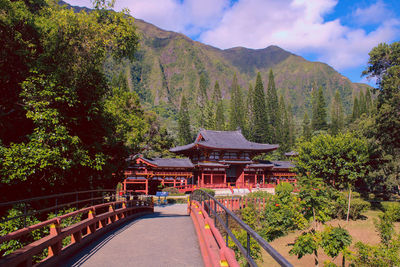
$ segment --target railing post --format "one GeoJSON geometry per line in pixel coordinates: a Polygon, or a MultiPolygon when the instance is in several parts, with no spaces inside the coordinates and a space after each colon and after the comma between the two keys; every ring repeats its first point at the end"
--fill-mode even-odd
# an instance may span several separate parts
{"type": "Polygon", "coordinates": [[[247,234],[247,256],[250,257],[250,235],[248,231],[247,234]]]}
{"type": "MultiPolygon", "coordinates": [[[[48,257],[51,257],[59,254],[62,248],[62,239],[56,241],[56,243],[48,247],[48,257]]],[[[50,225],[50,236],[57,236],[60,234],[61,230],[60,222],[57,218],[57,221],[54,223],[50,225]]]]}
{"type": "Polygon", "coordinates": [[[25,201],[24,203],[24,229],[26,226],[26,221],[27,209],[26,205],[27,205],[25,201]]]}
{"type": "MultiPolygon", "coordinates": [[[[96,223],[91,223],[93,224],[89,224],[87,228],[87,232],[90,234],[94,233],[96,230],[96,223]]],[[[96,215],[94,209],[90,209],[92,210],[89,210],[88,215],[88,219],[94,219],[96,215]]]]}
{"type": "MultiPolygon", "coordinates": [[[[229,222],[228,218],[228,214],[229,213],[225,212],[225,216],[226,214],[225,219],[226,217],[225,224],[227,229],[229,229],[229,224],[228,226],[229,222]]],[[[226,246],[229,247],[229,242],[228,244],[229,236],[227,231],[226,234],[226,246]]]]}

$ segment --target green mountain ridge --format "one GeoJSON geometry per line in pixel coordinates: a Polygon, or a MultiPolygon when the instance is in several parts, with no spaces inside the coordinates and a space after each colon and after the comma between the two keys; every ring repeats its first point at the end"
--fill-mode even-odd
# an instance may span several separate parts
{"type": "Polygon", "coordinates": [[[131,79],[136,81],[140,88],[133,88],[150,106],[167,105],[173,109],[179,105],[180,98],[184,93],[188,98],[189,102],[193,106],[198,86],[200,74],[204,72],[208,81],[208,93],[210,97],[214,82],[218,80],[220,84],[222,93],[224,99],[230,99],[230,87],[234,73],[237,73],[239,83],[246,93],[248,89],[249,83],[254,83],[257,72],[261,73],[265,88],[268,74],[270,68],[274,71],[276,85],[278,89],[278,93],[283,95],[291,103],[296,117],[301,118],[306,110],[310,111],[310,94],[312,90],[322,85],[326,99],[329,104],[336,90],[340,91],[346,113],[350,113],[353,94],[370,86],[365,84],[353,83],[328,65],[320,62],[310,62],[301,57],[275,46],[270,46],[263,49],[253,49],[238,47],[222,50],[193,40],[182,34],[170,31],[165,31],[140,19],[136,19],[135,24],[141,37],[138,61],[131,64],[131,79]],[[143,97],[143,91],[147,93],[147,99],[143,97]]]}

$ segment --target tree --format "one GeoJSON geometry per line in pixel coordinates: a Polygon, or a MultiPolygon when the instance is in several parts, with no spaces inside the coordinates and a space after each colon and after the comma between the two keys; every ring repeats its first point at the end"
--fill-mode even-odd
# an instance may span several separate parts
{"type": "Polygon", "coordinates": [[[277,124],[277,138],[275,138],[279,141],[280,147],[279,147],[282,153],[287,152],[290,148],[291,137],[290,136],[290,125],[289,116],[285,106],[285,102],[283,96],[283,95],[280,96],[279,105],[279,112],[278,110],[279,115],[277,117],[279,120],[277,124]]]}
{"type": "Polygon", "coordinates": [[[265,99],[264,87],[262,82],[260,73],[257,74],[256,82],[254,90],[253,107],[253,128],[252,137],[254,142],[264,143],[268,141],[268,131],[269,129],[268,124],[267,109],[265,99]]]}
{"type": "Polygon", "coordinates": [[[340,133],[336,136],[332,136],[328,134],[322,134],[312,137],[311,141],[298,143],[297,150],[299,154],[296,158],[296,166],[299,173],[304,175],[309,172],[312,177],[322,178],[324,182],[338,189],[349,188],[349,195],[347,219],[348,221],[351,199],[351,190],[357,180],[364,178],[368,170],[367,163],[369,159],[368,141],[364,138],[359,138],[349,133],[340,133]]]}
{"type": "MultiPolygon", "coordinates": [[[[5,1],[2,7],[2,19],[15,22],[15,25],[25,25],[14,43],[7,44],[6,48],[22,41],[29,49],[19,51],[19,60],[23,60],[24,71],[17,81],[8,80],[9,88],[15,89],[17,94],[16,103],[24,108],[24,114],[31,124],[31,131],[15,139],[13,143],[7,143],[0,146],[0,175],[3,183],[20,187],[16,192],[23,192],[24,196],[53,192],[69,187],[77,190],[95,188],[100,180],[104,188],[115,183],[118,177],[104,180],[104,176],[111,177],[112,172],[117,172],[118,168],[112,168],[112,163],[119,162],[120,171],[127,153],[124,146],[125,140],[118,141],[115,132],[118,125],[116,118],[105,109],[105,100],[111,93],[111,89],[104,74],[103,64],[106,56],[113,56],[117,61],[126,58],[133,59],[138,42],[132,18],[121,12],[109,12],[110,6],[104,1],[96,1],[97,8],[90,13],[68,10],[55,3],[42,4],[30,2],[27,6],[24,1],[5,1]],[[4,12],[4,7],[16,12],[4,12]],[[5,19],[9,14],[16,17],[5,19]],[[76,179],[84,175],[85,179],[76,179]]],[[[2,33],[13,35],[13,25],[5,23],[5,29],[2,33]]],[[[4,111],[9,112],[10,104],[4,111]]],[[[1,46],[3,55],[5,47],[1,46]]]]}
{"type": "Polygon", "coordinates": [[[307,114],[307,112],[304,113],[303,122],[303,129],[302,136],[303,136],[306,141],[307,139],[307,141],[311,139],[311,127],[309,118],[307,114]]]}
{"type": "Polygon", "coordinates": [[[197,104],[199,109],[199,113],[198,122],[199,127],[205,127],[207,114],[207,110],[208,98],[207,92],[208,82],[204,73],[201,73],[200,76],[199,83],[199,87],[197,93],[197,104]]]}
{"type": "Polygon", "coordinates": [[[331,115],[331,131],[332,135],[336,135],[340,132],[344,125],[344,120],[343,109],[340,95],[339,91],[336,91],[335,96],[332,102],[331,115]]]}
{"type": "Polygon", "coordinates": [[[178,116],[178,140],[179,144],[184,145],[190,143],[192,140],[192,136],[190,126],[190,120],[188,108],[187,103],[185,96],[182,96],[180,108],[178,116]]]}
{"type": "Polygon", "coordinates": [[[237,128],[244,129],[244,109],[243,98],[240,87],[238,83],[236,73],[233,78],[233,80],[231,88],[231,94],[230,113],[230,117],[229,126],[230,130],[236,130],[237,128]]]}
{"type": "Polygon", "coordinates": [[[327,122],[326,105],[324,97],[323,92],[322,86],[320,86],[317,93],[316,98],[313,102],[313,110],[311,123],[313,131],[327,130],[327,122]]]}
{"type": "Polygon", "coordinates": [[[220,88],[218,81],[216,81],[214,87],[214,91],[212,100],[215,105],[214,122],[214,124],[213,129],[218,130],[224,130],[225,128],[225,114],[224,106],[222,100],[222,96],[220,88]]]}
{"type": "Polygon", "coordinates": [[[246,117],[245,115],[246,120],[245,135],[247,139],[252,140],[252,136],[254,127],[254,116],[253,112],[254,108],[253,109],[254,99],[254,93],[253,86],[250,84],[249,83],[249,88],[246,100],[246,117]]]}
{"type": "Polygon", "coordinates": [[[279,122],[280,120],[278,111],[279,107],[277,92],[275,87],[274,76],[272,69],[271,69],[269,73],[269,77],[267,91],[267,114],[271,127],[269,135],[269,140],[272,144],[278,142],[278,136],[277,132],[279,128],[279,122]]]}
{"type": "Polygon", "coordinates": [[[365,97],[366,109],[367,115],[371,115],[372,113],[373,106],[371,94],[369,89],[367,87],[365,97]]]}
{"type": "Polygon", "coordinates": [[[355,96],[353,102],[352,117],[352,121],[353,121],[357,120],[360,116],[359,100],[358,100],[357,96],[355,96]]]}

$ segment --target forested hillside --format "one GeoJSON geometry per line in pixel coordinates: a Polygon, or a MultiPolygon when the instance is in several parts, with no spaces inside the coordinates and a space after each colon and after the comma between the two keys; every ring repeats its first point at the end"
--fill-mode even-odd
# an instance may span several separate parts
{"type": "MultiPolygon", "coordinates": [[[[116,67],[112,62],[108,62],[107,69],[113,73],[123,70],[131,82],[132,87],[149,108],[153,109],[161,116],[173,122],[177,120],[177,113],[182,94],[186,95],[189,105],[189,110],[194,123],[198,114],[196,109],[200,75],[204,74],[207,91],[207,96],[211,98],[214,84],[217,80],[221,88],[222,97],[226,106],[231,95],[231,87],[234,74],[237,74],[238,83],[246,96],[250,83],[254,85],[257,73],[260,72],[262,80],[266,85],[268,78],[269,70],[273,69],[278,96],[283,95],[287,102],[291,104],[296,119],[302,119],[305,111],[311,112],[311,94],[312,90],[322,86],[326,100],[329,106],[337,89],[340,94],[346,115],[351,113],[353,95],[359,92],[361,88],[367,89],[368,85],[353,83],[325,63],[311,62],[275,46],[257,50],[240,47],[222,50],[194,41],[184,35],[173,32],[163,30],[136,18],[135,23],[140,37],[140,46],[137,55],[137,61],[132,64],[127,63],[123,66],[116,67]]],[[[171,130],[175,132],[174,124],[169,124],[171,130]]]]}

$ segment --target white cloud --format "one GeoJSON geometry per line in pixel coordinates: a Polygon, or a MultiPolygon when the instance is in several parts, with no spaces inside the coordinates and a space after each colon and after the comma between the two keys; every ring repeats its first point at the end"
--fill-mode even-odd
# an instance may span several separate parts
{"type": "MultiPolygon", "coordinates": [[[[199,36],[199,40],[211,45],[221,48],[228,48],[238,46],[253,48],[262,48],[272,45],[277,45],[292,52],[300,54],[313,54],[317,60],[328,63],[338,70],[342,70],[366,64],[369,51],[380,42],[390,42],[400,35],[400,20],[394,17],[394,13],[389,11],[383,0],[379,0],[366,8],[359,8],[349,15],[358,28],[354,26],[345,26],[338,18],[333,20],[325,21],[323,17],[333,11],[339,0],[239,0],[230,6],[230,0],[116,0],[116,10],[126,7],[131,11],[131,15],[154,24],[164,29],[180,32],[192,36],[199,36]],[[364,25],[369,25],[368,32],[363,29],[364,25]]],[[[79,5],[88,5],[89,0],[67,0],[70,4],[79,5]]]]}
{"type": "MultiPolygon", "coordinates": [[[[292,52],[301,53],[314,53],[319,60],[327,63],[340,70],[357,66],[366,63],[369,50],[379,43],[393,40],[399,33],[400,21],[389,16],[385,17],[377,28],[368,33],[361,28],[351,28],[342,24],[339,19],[324,21],[323,16],[331,11],[338,2],[334,0],[284,0],[280,1],[252,0],[240,0],[229,10],[225,12],[224,16],[218,26],[203,33],[200,37],[201,41],[222,48],[227,48],[237,46],[243,46],[253,48],[263,48],[269,45],[277,45],[292,52]]],[[[358,9],[355,13],[357,18],[363,14],[369,13],[369,9],[375,6],[381,7],[380,1],[365,10],[358,9]]]]}

